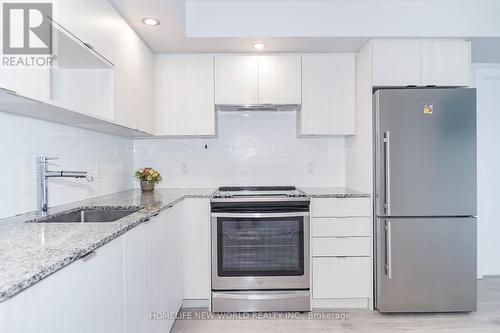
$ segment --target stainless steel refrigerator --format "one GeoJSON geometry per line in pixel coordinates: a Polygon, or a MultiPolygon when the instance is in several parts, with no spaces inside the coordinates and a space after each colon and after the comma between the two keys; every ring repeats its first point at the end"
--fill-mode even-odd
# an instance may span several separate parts
{"type": "Polygon", "coordinates": [[[431,88],[377,90],[374,94],[375,134],[375,234],[376,270],[375,306],[381,312],[464,312],[476,310],[476,115],[476,89],[464,88],[443,89],[431,88]]]}

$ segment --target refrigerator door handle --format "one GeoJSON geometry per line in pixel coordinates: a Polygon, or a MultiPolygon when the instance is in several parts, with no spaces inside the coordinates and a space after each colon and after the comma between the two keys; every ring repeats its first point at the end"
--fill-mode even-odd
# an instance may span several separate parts
{"type": "Polygon", "coordinates": [[[392,254],[391,233],[391,223],[390,221],[386,221],[385,226],[385,253],[386,257],[385,264],[385,272],[388,278],[388,279],[392,279],[392,254]]]}
{"type": "Polygon", "coordinates": [[[391,184],[390,177],[391,173],[390,168],[390,131],[385,131],[383,140],[385,149],[384,148],[385,166],[384,170],[385,172],[385,200],[384,207],[386,215],[391,216],[391,207],[390,203],[391,193],[390,194],[391,188],[391,184]]]}

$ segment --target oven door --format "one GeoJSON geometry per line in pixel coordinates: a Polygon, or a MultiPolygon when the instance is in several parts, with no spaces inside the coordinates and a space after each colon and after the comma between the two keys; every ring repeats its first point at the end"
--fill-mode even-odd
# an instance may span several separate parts
{"type": "Polygon", "coordinates": [[[252,290],[275,289],[309,289],[309,234],[309,212],[281,212],[279,213],[212,213],[211,229],[212,233],[212,290],[252,290]]]}

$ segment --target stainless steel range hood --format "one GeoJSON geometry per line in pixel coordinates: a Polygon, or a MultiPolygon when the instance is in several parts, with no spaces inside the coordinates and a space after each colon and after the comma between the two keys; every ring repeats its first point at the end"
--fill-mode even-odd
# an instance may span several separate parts
{"type": "Polygon", "coordinates": [[[296,111],[300,109],[300,104],[215,104],[215,111],[232,112],[257,111],[268,111],[272,112],[287,111],[296,111]]]}

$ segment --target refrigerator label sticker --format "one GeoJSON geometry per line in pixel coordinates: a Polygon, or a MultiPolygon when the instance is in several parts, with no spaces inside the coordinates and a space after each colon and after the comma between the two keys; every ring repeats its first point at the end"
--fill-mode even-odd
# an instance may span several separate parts
{"type": "Polygon", "coordinates": [[[433,112],[433,104],[426,104],[428,105],[424,105],[424,114],[432,114],[433,112]]]}

